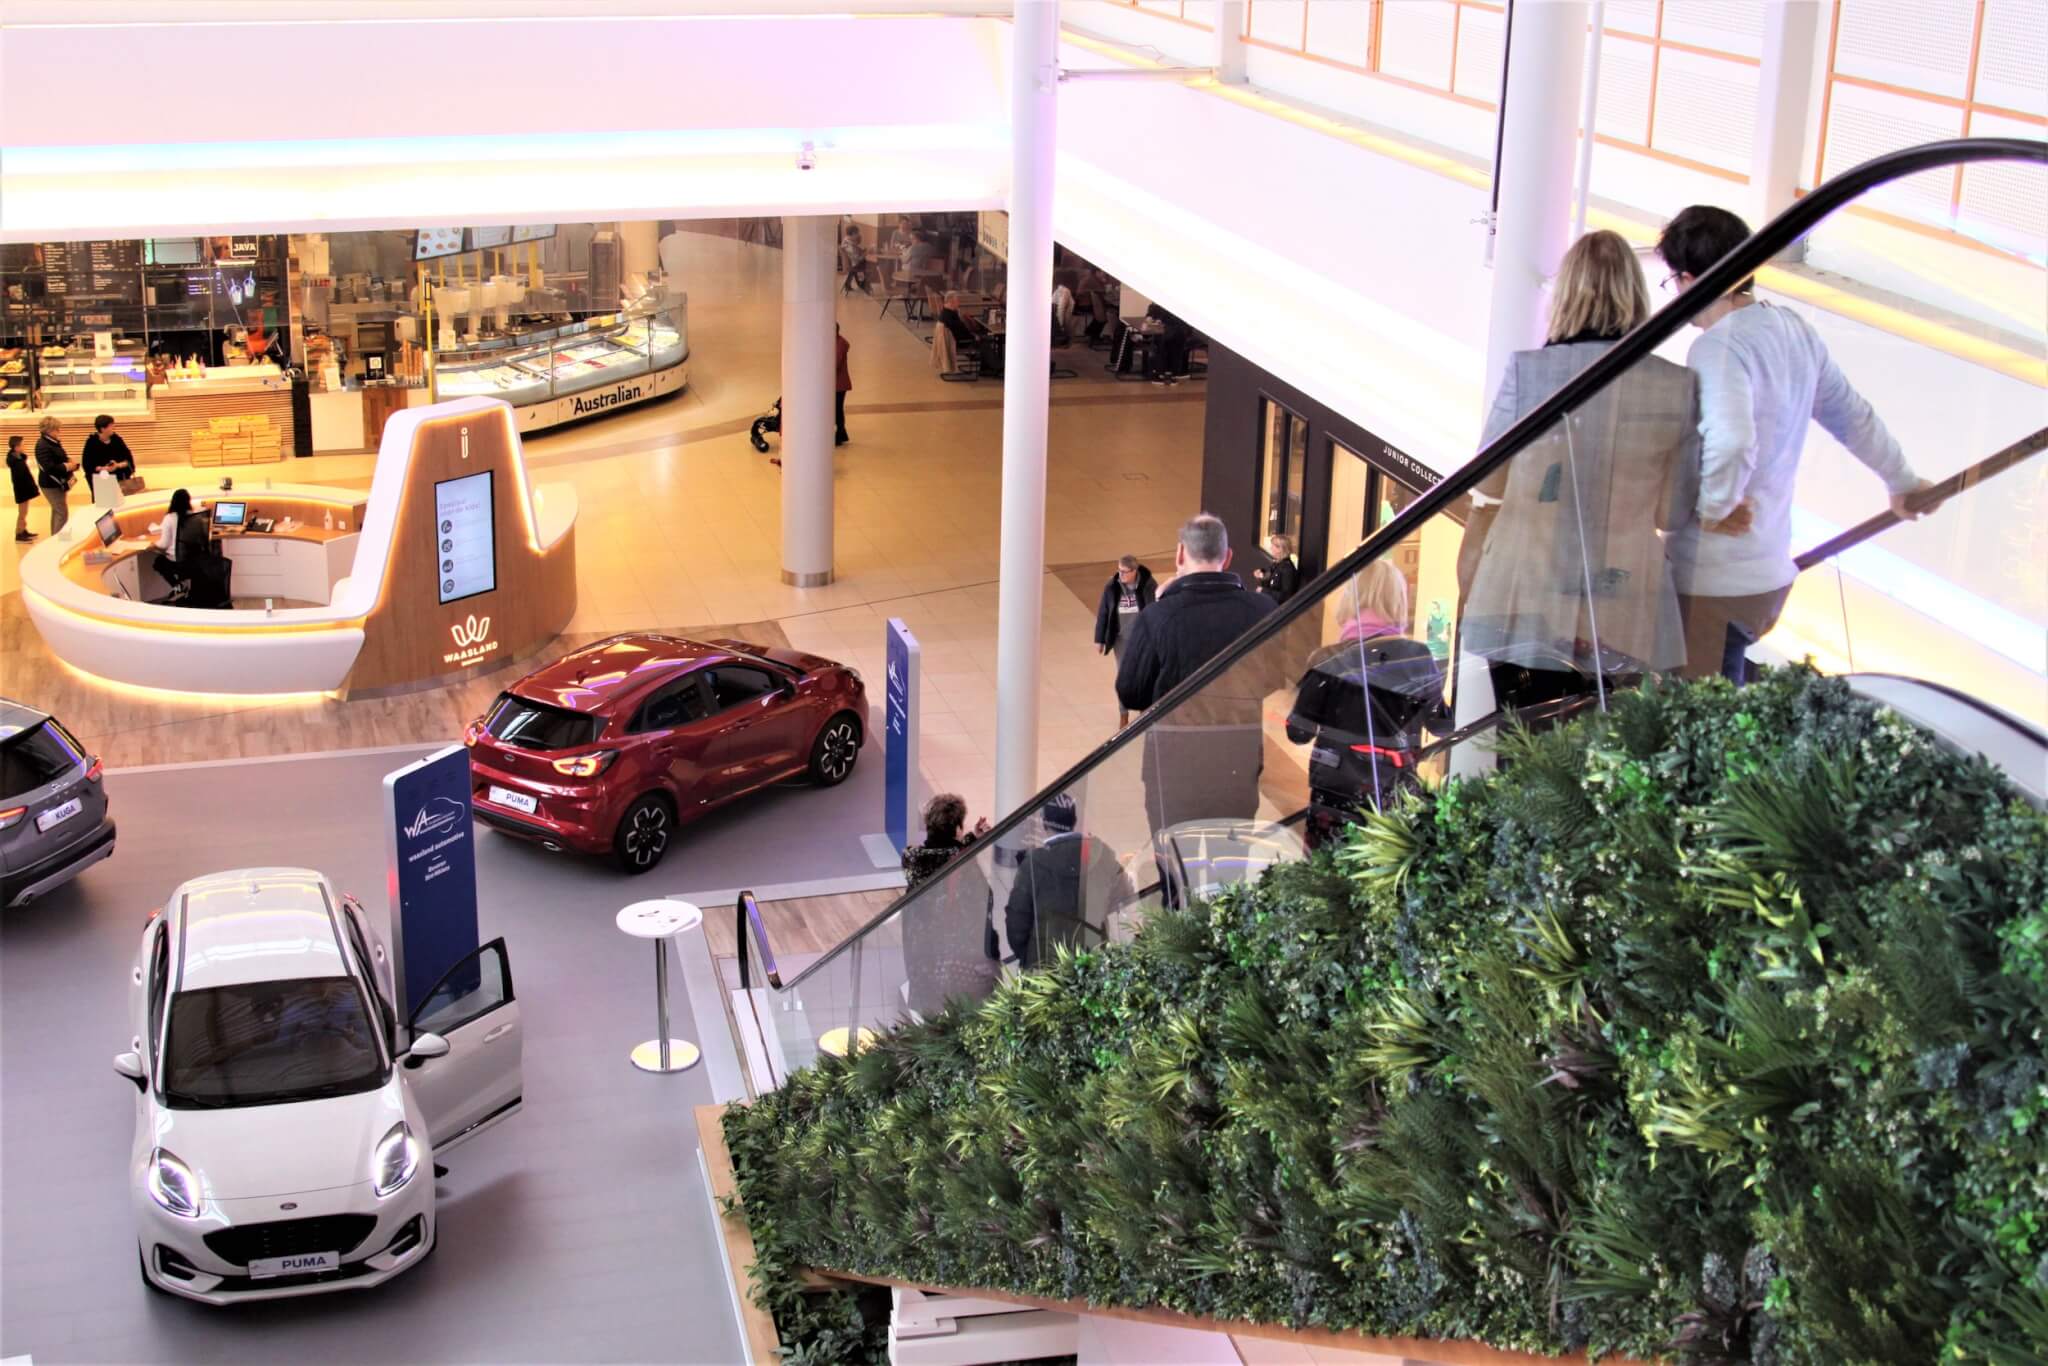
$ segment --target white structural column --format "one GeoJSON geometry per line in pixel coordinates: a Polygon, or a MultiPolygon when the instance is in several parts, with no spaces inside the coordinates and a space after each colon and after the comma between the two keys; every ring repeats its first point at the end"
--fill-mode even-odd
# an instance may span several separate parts
{"type": "MultiPolygon", "coordinates": [[[[1818,74],[1819,29],[1824,7],[1809,0],[1768,0],[1765,10],[1750,182],[1749,222],[1753,230],[1792,205],[1797,196],[1804,158],[1805,134],[1818,74]]],[[[1803,253],[1803,242],[1791,251],[1803,253]]]]}
{"type": "Polygon", "coordinates": [[[1018,0],[1012,25],[1011,92],[1011,165],[1007,275],[1007,335],[1004,385],[997,662],[997,718],[994,815],[1001,817],[1027,801],[1037,789],[1050,349],[1052,266],[1052,201],[1054,182],[1059,16],[1054,0],[1018,0]]]}
{"type": "Polygon", "coordinates": [[[658,242],[659,238],[659,224],[653,220],[637,220],[619,223],[621,249],[622,278],[636,273],[645,274],[659,268],[658,242]]]}
{"type": "Polygon", "coordinates": [[[1495,238],[1485,386],[1488,402],[1497,388],[1510,353],[1543,342],[1546,286],[1569,242],[1578,118],[1586,40],[1587,8],[1583,0],[1513,0],[1498,175],[1498,218],[1495,238]]]}
{"type": "Polygon", "coordinates": [[[836,389],[834,221],[823,216],[784,218],[784,290],[781,363],[782,581],[793,586],[814,587],[832,583],[834,538],[833,505],[834,398],[836,389]]]}
{"type": "Polygon", "coordinates": [[[1245,24],[1245,0],[1217,0],[1214,13],[1214,62],[1218,81],[1243,85],[1247,80],[1246,51],[1243,39],[1245,24]]]}

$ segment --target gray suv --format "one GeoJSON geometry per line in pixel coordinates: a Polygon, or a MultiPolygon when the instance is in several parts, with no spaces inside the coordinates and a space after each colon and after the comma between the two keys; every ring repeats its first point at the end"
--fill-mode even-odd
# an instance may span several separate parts
{"type": "Polygon", "coordinates": [[[116,832],[102,778],[102,765],[58,721],[34,707],[0,698],[0,908],[22,905],[62,884],[113,852],[116,832]]]}

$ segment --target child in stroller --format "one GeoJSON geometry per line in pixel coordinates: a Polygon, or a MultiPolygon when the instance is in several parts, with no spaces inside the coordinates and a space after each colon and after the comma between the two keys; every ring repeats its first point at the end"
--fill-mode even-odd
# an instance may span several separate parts
{"type": "Polygon", "coordinates": [[[780,434],[782,404],[779,396],[775,401],[771,411],[756,418],[750,427],[750,440],[756,451],[764,453],[770,449],[765,435],[772,433],[780,434]]]}

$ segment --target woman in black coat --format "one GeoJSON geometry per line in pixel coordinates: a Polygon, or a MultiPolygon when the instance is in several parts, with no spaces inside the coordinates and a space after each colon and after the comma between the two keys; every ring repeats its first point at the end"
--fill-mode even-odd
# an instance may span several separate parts
{"type": "Polygon", "coordinates": [[[12,435],[7,438],[6,461],[14,500],[17,507],[17,525],[15,539],[19,542],[29,542],[35,538],[28,529],[28,507],[38,496],[35,476],[31,473],[28,454],[22,450],[23,436],[12,435]]]}
{"type": "Polygon", "coordinates": [[[1300,570],[1293,557],[1293,539],[1284,535],[1276,534],[1268,538],[1266,547],[1270,563],[1265,567],[1254,570],[1253,576],[1258,591],[1272,597],[1277,604],[1283,604],[1293,596],[1300,584],[1300,570]]]}
{"type": "MultiPolygon", "coordinates": [[[[1100,653],[1117,655],[1120,663],[1120,647],[1124,637],[1124,627],[1141,612],[1153,605],[1157,590],[1156,580],[1151,571],[1133,556],[1127,555],[1120,559],[1117,571],[1105,585],[1099,600],[1094,639],[1100,653]]],[[[1129,723],[1128,711],[1119,707],[1119,728],[1129,723]]]]}
{"type": "Polygon", "coordinates": [[[46,417],[39,423],[39,434],[35,449],[35,460],[38,467],[38,484],[51,510],[51,534],[55,536],[63,530],[69,515],[67,491],[73,482],[76,466],[58,439],[59,421],[53,417],[46,417]]]}

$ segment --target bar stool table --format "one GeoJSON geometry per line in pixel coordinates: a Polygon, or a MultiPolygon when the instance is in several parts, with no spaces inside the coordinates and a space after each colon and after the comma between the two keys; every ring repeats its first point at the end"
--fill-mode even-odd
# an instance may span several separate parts
{"type": "Polygon", "coordinates": [[[678,933],[701,926],[702,910],[689,902],[661,899],[637,902],[621,910],[615,919],[619,929],[632,936],[653,941],[656,966],[658,1036],[633,1048],[629,1057],[634,1066],[646,1071],[660,1073],[679,1072],[697,1064],[701,1051],[692,1042],[669,1036],[668,983],[668,941],[678,933]]]}

